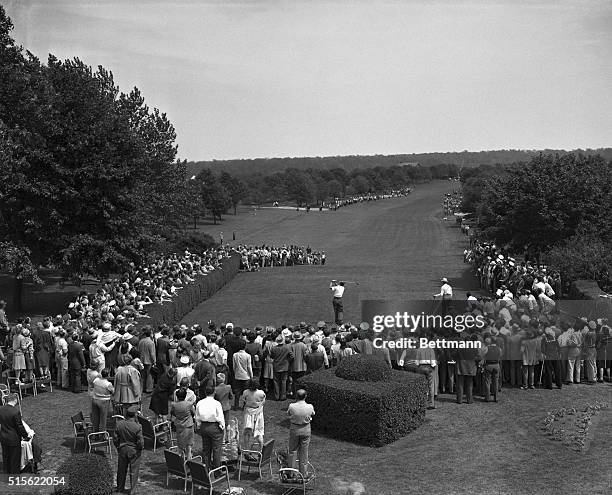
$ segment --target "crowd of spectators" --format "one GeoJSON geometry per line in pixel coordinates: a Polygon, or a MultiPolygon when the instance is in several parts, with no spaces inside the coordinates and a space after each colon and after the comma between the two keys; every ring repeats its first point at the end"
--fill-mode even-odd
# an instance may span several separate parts
{"type": "Polygon", "coordinates": [[[476,241],[469,249],[464,250],[464,262],[472,264],[476,277],[479,281],[481,288],[497,295],[507,291],[516,296],[524,296],[530,299],[536,298],[549,299],[560,299],[562,291],[561,278],[559,272],[544,265],[539,265],[531,261],[517,260],[509,255],[507,251],[498,247],[492,243],[476,241]]]}
{"type": "Polygon", "coordinates": [[[357,195],[347,196],[343,198],[337,198],[326,205],[329,209],[335,211],[339,208],[353,204],[367,202],[399,197],[406,196],[412,192],[412,188],[408,187],[396,189],[383,193],[378,194],[370,193],[357,195]]]}
{"type": "MultiPolygon", "coordinates": [[[[67,388],[73,384],[75,389],[79,390],[80,371],[86,367],[85,359],[92,343],[104,352],[118,340],[121,331],[129,335],[129,329],[136,326],[139,319],[147,318],[146,307],[151,304],[162,304],[171,302],[181,289],[194,281],[196,276],[204,276],[220,267],[222,260],[230,256],[232,250],[227,247],[218,247],[199,253],[185,252],[181,254],[157,255],[146,264],[138,267],[131,264],[128,270],[119,276],[104,280],[94,293],[82,292],[71,301],[64,312],[54,317],[46,317],[34,324],[29,318],[18,318],[12,327],[9,323],[4,310],[6,304],[0,303],[0,348],[3,373],[12,374],[25,382],[31,381],[34,375],[40,379],[49,379],[53,370],[60,387],[67,388]]],[[[93,350],[93,354],[100,354],[99,350],[93,350]]]]}
{"type": "Polygon", "coordinates": [[[264,245],[259,246],[249,245],[238,245],[235,249],[241,256],[241,260],[240,269],[244,271],[256,271],[265,267],[303,265],[325,265],[326,261],[326,255],[325,251],[314,251],[310,246],[282,245],[281,247],[264,245]]]}

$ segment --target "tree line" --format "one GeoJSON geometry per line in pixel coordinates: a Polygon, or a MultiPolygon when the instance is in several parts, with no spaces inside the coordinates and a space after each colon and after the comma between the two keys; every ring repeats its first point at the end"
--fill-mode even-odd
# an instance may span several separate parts
{"type": "Polygon", "coordinates": [[[562,155],[541,153],[526,163],[517,163],[498,169],[484,167],[462,171],[463,209],[474,213],[482,236],[508,248],[512,251],[527,255],[554,265],[569,280],[584,278],[597,280],[603,289],[612,289],[611,267],[612,262],[612,162],[599,155],[588,155],[576,153],[562,155]]]}
{"type": "MultiPolygon", "coordinates": [[[[188,173],[197,175],[202,169],[206,168],[217,173],[224,171],[241,178],[248,175],[258,172],[269,175],[289,169],[305,170],[312,169],[328,170],[341,169],[349,171],[360,169],[383,167],[391,167],[403,164],[419,164],[426,168],[443,164],[452,165],[461,168],[472,168],[484,165],[494,166],[510,164],[520,162],[527,162],[540,153],[564,155],[571,152],[563,150],[517,150],[509,149],[472,152],[467,151],[457,152],[420,153],[391,155],[345,156],[311,157],[289,157],[200,161],[191,161],[186,163],[188,173]]],[[[593,150],[589,149],[576,151],[588,155],[599,154],[607,160],[612,160],[612,147],[593,150]]]]}

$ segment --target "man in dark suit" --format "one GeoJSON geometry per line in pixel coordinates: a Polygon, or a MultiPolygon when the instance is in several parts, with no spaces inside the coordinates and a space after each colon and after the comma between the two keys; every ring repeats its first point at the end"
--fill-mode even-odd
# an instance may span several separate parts
{"type": "Polygon", "coordinates": [[[286,388],[288,375],[291,361],[293,360],[293,354],[290,345],[286,344],[283,336],[279,335],[276,340],[277,345],[270,349],[270,356],[273,360],[273,372],[275,392],[275,399],[282,401],[286,400],[286,388]]]}
{"type": "Polygon", "coordinates": [[[161,337],[157,339],[155,343],[156,347],[156,361],[158,369],[159,376],[169,368],[170,364],[170,358],[169,351],[171,343],[168,336],[170,331],[165,326],[161,328],[161,337]]]}
{"type": "Polygon", "coordinates": [[[20,411],[17,406],[19,397],[15,394],[10,394],[6,400],[6,405],[0,407],[0,443],[2,448],[4,471],[5,474],[20,474],[21,452],[21,439],[27,440],[29,438],[22,421],[20,411]]]}
{"type": "Polygon", "coordinates": [[[156,363],[156,352],[154,343],[151,336],[151,326],[145,326],[142,330],[142,336],[137,347],[140,353],[140,358],[144,366],[144,370],[141,374],[141,387],[144,393],[151,393],[153,386],[153,380],[151,374],[151,369],[156,363]]]}
{"type": "Polygon", "coordinates": [[[86,365],[84,355],[84,349],[82,344],[79,340],[79,335],[74,334],[68,348],[68,353],[69,371],[71,379],[72,389],[73,393],[81,393],[81,374],[86,365]]]}
{"type": "Polygon", "coordinates": [[[132,406],[127,409],[125,420],[121,420],[117,423],[114,435],[113,440],[118,452],[117,483],[117,491],[124,492],[127,473],[129,466],[131,471],[131,495],[137,494],[138,477],[142,451],[144,447],[144,439],[142,431],[142,427],[138,422],[136,416],[138,412],[138,406],[132,406]]]}

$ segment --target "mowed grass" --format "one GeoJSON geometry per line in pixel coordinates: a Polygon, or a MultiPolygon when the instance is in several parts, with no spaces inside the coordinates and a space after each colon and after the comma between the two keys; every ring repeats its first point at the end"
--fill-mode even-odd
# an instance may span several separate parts
{"type": "MultiPolygon", "coordinates": [[[[609,409],[594,423],[589,451],[579,455],[539,433],[538,424],[550,409],[561,407],[582,407],[600,398],[612,403],[612,388],[609,384],[593,386],[581,385],[554,391],[505,389],[498,403],[455,404],[453,395],[439,396],[436,410],[427,412],[426,423],[403,439],[377,450],[313,434],[309,456],[318,473],[317,487],[312,495],[343,494],[348,483],[362,484],[366,494],[607,494],[612,488],[612,471],[609,467],[612,415],[609,409]]],[[[183,319],[186,323],[230,320],[245,325],[332,319],[328,282],[332,277],[361,281],[360,287],[350,286],[346,293],[347,319],[359,320],[359,299],[396,297],[420,299],[437,291],[440,276],[447,275],[459,297],[477,286],[461,257],[466,242],[452,221],[442,221],[440,198],[452,185],[442,182],[419,186],[410,197],[352,206],[335,212],[267,210],[225,217],[224,225],[206,227],[216,238],[221,230],[227,242],[235,228],[240,241],[255,244],[309,244],[328,253],[328,265],[320,267],[269,268],[256,273],[240,273],[232,283],[183,319]]],[[[79,410],[89,411],[88,395],[57,391],[24,400],[24,418],[35,429],[45,448],[45,467],[51,473],[70,453],[72,431],[69,416],[79,410]]],[[[166,490],[163,451],[153,452],[148,443],[141,471],[141,494],[182,494],[182,485],[175,481],[166,490]]],[[[266,438],[275,438],[279,449],[288,444],[287,403],[270,401],[265,406],[266,438]]],[[[284,491],[273,480],[258,480],[252,474],[232,483],[247,488],[250,495],[278,495],[284,491]]],[[[202,446],[196,436],[196,451],[202,446]]]]}
{"type": "Polygon", "coordinates": [[[309,212],[280,209],[264,209],[242,215],[224,217],[227,225],[205,227],[217,239],[222,231],[226,242],[236,230],[237,238],[234,244],[267,245],[298,244],[327,252],[326,266],[306,266],[266,268],[258,272],[238,274],[232,282],[184,318],[184,324],[231,321],[249,327],[259,324],[278,324],[304,321],[333,320],[329,283],[333,278],[360,282],[359,286],[348,284],[344,297],[345,321],[358,321],[361,314],[360,301],[366,299],[428,299],[439,290],[439,281],[442,276],[448,277],[458,297],[465,297],[465,291],[477,290],[477,285],[463,259],[463,251],[467,242],[453,219],[443,220],[441,204],[444,193],[450,191],[453,183],[440,181],[418,186],[412,194],[406,197],[352,205],[334,212],[313,210],[309,212]]]}
{"type": "MultiPolygon", "coordinates": [[[[576,454],[558,442],[543,436],[537,428],[549,409],[561,407],[581,407],[603,397],[610,401],[612,386],[606,384],[594,386],[582,385],[556,390],[529,390],[507,389],[502,392],[499,403],[485,403],[478,399],[471,405],[457,405],[451,395],[439,396],[436,410],[427,412],[426,423],[408,436],[382,448],[375,449],[335,440],[314,434],[310,446],[310,459],[318,473],[317,489],[308,492],[317,495],[343,494],[342,487],[349,483],[362,484],[366,494],[588,494],[608,494],[612,485],[612,471],[609,467],[610,432],[612,428],[611,409],[601,413],[594,426],[593,439],[587,452],[576,454]]],[[[26,399],[23,404],[24,418],[35,430],[45,449],[43,475],[51,474],[70,453],[72,442],[69,416],[80,409],[89,411],[88,399],[85,393],[77,395],[62,390],[26,399]]],[[[148,441],[141,468],[141,492],[155,495],[182,493],[182,484],[171,480],[170,489],[165,488],[165,467],[162,449],[154,453],[148,441]]],[[[265,406],[266,438],[275,438],[277,447],[282,449],[288,445],[287,402],[268,401],[265,406]]],[[[243,476],[240,482],[232,478],[232,484],[248,488],[250,495],[279,495],[283,490],[267,476],[262,481],[253,474],[243,476]]],[[[196,435],[195,450],[201,449],[201,439],[196,435]]],[[[116,452],[113,456],[113,479],[116,466],[116,452]]],[[[82,450],[83,444],[79,442],[77,449],[82,450]]]]}

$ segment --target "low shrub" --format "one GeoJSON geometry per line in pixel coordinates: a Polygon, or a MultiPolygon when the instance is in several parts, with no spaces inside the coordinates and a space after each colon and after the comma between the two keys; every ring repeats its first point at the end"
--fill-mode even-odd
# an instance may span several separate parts
{"type": "Polygon", "coordinates": [[[338,377],[333,369],[319,371],[306,376],[300,380],[300,384],[308,393],[308,401],[313,404],[315,411],[312,424],[313,429],[332,437],[357,443],[377,447],[396,441],[418,427],[424,421],[427,402],[427,383],[424,376],[408,372],[391,370],[387,380],[377,382],[348,380],[338,377]]]}
{"type": "Polygon", "coordinates": [[[336,376],[347,380],[368,381],[376,382],[390,379],[392,371],[384,360],[372,355],[356,354],[344,358],[335,370],[336,376]]]}
{"type": "Polygon", "coordinates": [[[63,477],[65,484],[57,486],[55,493],[59,495],[110,495],[113,491],[113,472],[108,459],[104,456],[96,454],[86,453],[72,454],[60,467],[57,472],[57,477],[63,477]]]}

